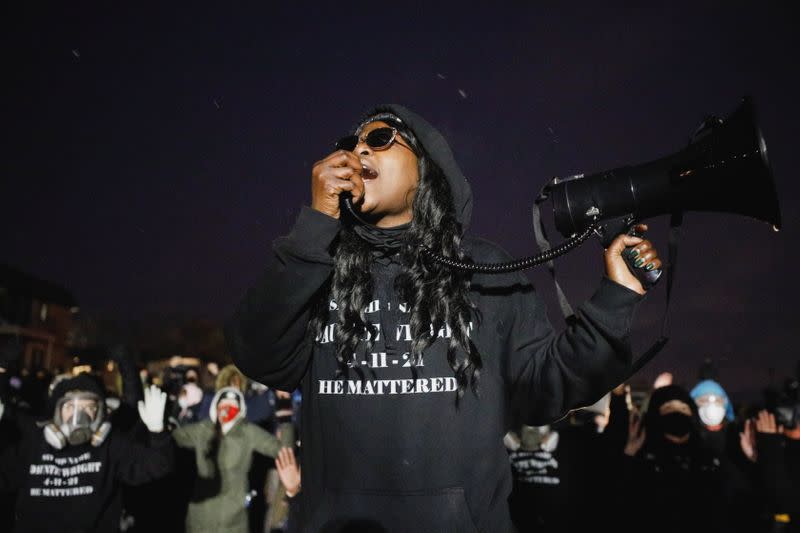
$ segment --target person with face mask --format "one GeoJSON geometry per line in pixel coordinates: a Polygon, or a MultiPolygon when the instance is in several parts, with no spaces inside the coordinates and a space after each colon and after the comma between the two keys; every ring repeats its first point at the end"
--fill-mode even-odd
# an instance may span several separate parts
{"type": "Polygon", "coordinates": [[[187,381],[181,388],[178,394],[177,403],[180,409],[176,419],[179,425],[185,425],[202,419],[200,408],[205,396],[204,392],[195,381],[187,381]]]}
{"type": "Polygon", "coordinates": [[[247,409],[244,394],[236,387],[229,386],[217,391],[210,405],[209,419],[176,428],[172,433],[177,446],[192,450],[194,454],[197,472],[186,518],[186,531],[190,533],[223,531],[233,533],[245,533],[249,531],[247,506],[249,489],[248,478],[254,452],[274,458],[282,447],[278,438],[258,426],[247,421],[246,414],[247,409]]]}
{"type": "Polygon", "coordinates": [[[724,422],[732,422],[734,419],[734,412],[732,404],[726,392],[718,382],[710,379],[700,381],[691,391],[690,394],[698,407],[698,414],[704,426],[710,431],[717,431],[722,429],[724,422]]]}
{"type": "Polygon", "coordinates": [[[752,531],[758,528],[759,519],[758,510],[751,503],[757,499],[754,484],[754,469],[742,451],[740,445],[740,428],[735,422],[733,406],[725,390],[717,381],[710,379],[703,379],[691,390],[690,394],[696,404],[700,422],[700,436],[706,445],[720,459],[720,471],[724,481],[724,503],[728,520],[731,525],[730,531],[752,531]]]}
{"type": "Polygon", "coordinates": [[[122,485],[139,485],[162,477],[169,473],[173,465],[173,452],[169,434],[163,431],[163,420],[166,397],[157,387],[148,388],[138,406],[141,419],[150,433],[147,444],[137,442],[124,432],[115,431],[109,419],[102,385],[94,378],[86,373],[59,382],[53,390],[50,402],[52,417],[41,426],[27,427],[20,440],[3,452],[0,462],[0,485],[12,485],[17,492],[15,532],[82,531],[115,532],[120,526],[122,485]]]}
{"type": "Polygon", "coordinates": [[[678,385],[670,385],[653,390],[643,421],[635,412],[631,414],[628,442],[621,457],[620,472],[628,499],[616,510],[619,514],[617,521],[625,531],[643,531],[665,533],[692,531],[714,532],[729,531],[724,506],[724,477],[720,467],[720,459],[704,442],[700,435],[700,422],[697,406],[686,389],[678,385]]]}

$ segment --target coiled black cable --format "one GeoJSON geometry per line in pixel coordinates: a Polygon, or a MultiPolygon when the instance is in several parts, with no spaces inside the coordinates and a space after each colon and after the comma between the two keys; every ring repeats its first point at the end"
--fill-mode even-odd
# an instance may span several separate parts
{"type": "MultiPolygon", "coordinates": [[[[546,263],[565,254],[583,243],[598,229],[599,224],[596,220],[580,234],[572,237],[555,247],[535,255],[504,263],[481,263],[465,262],[443,256],[434,252],[423,245],[421,249],[422,253],[433,260],[449,267],[468,272],[494,274],[518,271],[523,270],[546,263]]],[[[367,224],[356,212],[352,205],[351,195],[348,190],[341,194],[341,200],[348,212],[354,219],[363,224],[367,224]]]]}
{"type": "Polygon", "coordinates": [[[504,263],[476,263],[464,262],[437,254],[425,246],[420,247],[424,255],[444,265],[460,270],[475,273],[487,273],[492,274],[519,271],[546,263],[570,251],[585,242],[595,231],[599,226],[598,222],[594,222],[580,234],[572,237],[555,247],[535,255],[504,263]]]}

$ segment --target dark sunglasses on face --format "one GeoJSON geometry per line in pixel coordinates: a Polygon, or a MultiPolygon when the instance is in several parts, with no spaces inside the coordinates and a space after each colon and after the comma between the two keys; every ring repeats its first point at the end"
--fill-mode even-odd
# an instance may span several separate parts
{"type": "MultiPolygon", "coordinates": [[[[336,150],[354,151],[359,142],[363,142],[373,150],[383,150],[388,149],[391,145],[397,141],[398,133],[397,129],[390,127],[380,127],[371,131],[364,136],[350,135],[342,138],[335,143],[336,150]]],[[[413,152],[411,148],[398,141],[398,145],[406,147],[413,152]]]]}

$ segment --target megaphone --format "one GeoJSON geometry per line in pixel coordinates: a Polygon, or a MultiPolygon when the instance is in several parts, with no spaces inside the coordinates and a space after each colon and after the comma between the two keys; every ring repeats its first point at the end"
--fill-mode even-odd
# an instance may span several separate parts
{"type": "MultiPolygon", "coordinates": [[[[635,222],[663,214],[678,216],[687,211],[709,211],[744,215],[768,223],[777,231],[782,224],[773,176],[768,158],[766,144],[756,121],[754,104],[750,96],[745,96],[737,109],[725,119],[708,117],[693,134],[687,147],[677,153],[642,164],[617,168],[588,175],[580,174],[564,178],[554,178],[543,189],[534,203],[534,227],[542,253],[505,263],[470,263],[443,256],[422,246],[423,253],[435,261],[450,267],[468,272],[497,273],[516,271],[551,262],[583,243],[593,234],[598,233],[605,247],[617,235],[632,227],[635,222]],[[546,199],[552,199],[555,227],[568,240],[553,248],[546,239],[539,213],[540,206],[546,199]]],[[[641,281],[653,284],[660,274],[660,270],[647,273],[634,272],[641,281]]]]}
{"type": "MultiPolygon", "coordinates": [[[[503,263],[470,263],[443,256],[423,246],[423,252],[438,263],[467,272],[497,273],[521,270],[547,263],[555,280],[554,259],[565,254],[587,240],[593,234],[599,234],[605,247],[620,233],[633,228],[635,223],[659,215],[671,215],[670,227],[676,230],[685,211],[708,211],[743,215],[768,223],[777,231],[781,225],[780,211],[765,142],[756,121],[754,105],[750,97],[744,97],[738,108],[725,119],[708,117],[693,134],[687,147],[677,153],[639,165],[622,167],[587,175],[581,174],[563,178],[553,178],[542,190],[533,206],[534,229],[541,254],[503,263]],[[541,221],[540,206],[552,199],[555,227],[568,240],[551,248],[541,221]]],[[[661,337],[633,365],[630,375],[634,374],[656,355],[666,344],[667,311],[665,309],[661,337]]],[[[630,269],[646,288],[655,283],[661,275],[661,269],[647,272],[635,268],[629,255],[626,261],[630,269]]],[[[671,234],[670,259],[666,301],[668,310],[677,249],[677,234],[671,234]]],[[[556,281],[561,309],[566,318],[574,314],[556,281]]]]}
{"type": "Polygon", "coordinates": [[[555,178],[549,188],[549,196],[552,201],[556,229],[565,237],[581,232],[595,222],[616,219],[639,221],[659,215],[696,211],[722,212],[743,215],[768,223],[777,231],[782,224],[772,171],[769,163],[765,141],[756,122],[754,105],[751,97],[744,97],[738,108],[726,119],[711,117],[705,120],[694,134],[686,148],[674,154],[642,164],[617,168],[588,175],[581,174],[561,179],[555,178]]]}

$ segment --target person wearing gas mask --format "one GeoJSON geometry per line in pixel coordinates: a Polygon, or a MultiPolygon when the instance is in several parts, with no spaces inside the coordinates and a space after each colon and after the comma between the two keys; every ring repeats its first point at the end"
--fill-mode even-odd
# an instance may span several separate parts
{"type": "Polygon", "coordinates": [[[95,378],[86,373],[57,383],[50,399],[52,418],[43,425],[29,428],[19,441],[3,450],[0,466],[0,484],[10,485],[17,493],[15,531],[28,533],[57,531],[66,533],[79,531],[110,532],[118,531],[120,525],[122,484],[137,485],[157,479],[169,473],[173,464],[173,450],[169,434],[163,431],[165,396],[156,386],[148,389],[138,407],[141,419],[149,431],[149,442],[141,445],[123,432],[115,431],[109,418],[102,386],[95,378]]]}
{"type": "Polygon", "coordinates": [[[544,532],[555,531],[554,524],[560,520],[566,498],[566,491],[562,489],[563,470],[558,451],[559,443],[559,432],[552,429],[549,425],[536,427],[523,424],[517,432],[509,432],[504,440],[508,449],[513,476],[512,492],[509,498],[509,506],[512,520],[519,531],[539,531],[544,532]]]}
{"type": "Polygon", "coordinates": [[[172,436],[179,447],[193,450],[197,472],[186,518],[186,531],[191,533],[224,531],[234,533],[245,533],[249,531],[247,507],[249,494],[248,477],[254,452],[273,458],[277,456],[281,446],[279,439],[246,419],[246,403],[243,393],[236,387],[225,387],[217,391],[212,401],[209,413],[209,419],[176,428],[172,436]]]}
{"type": "Polygon", "coordinates": [[[700,433],[700,422],[697,406],[686,389],[678,385],[670,385],[653,390],[643,421],[635,411],[631,414],[628,439],[619,466],[622,485],[627,496],[614,510],[618,514],[616,522],[624,531],[673,532],[696,531],[700,532],[731,531],[725,512],[724,489],[725,480],[720,459],[704,442],[700,433]]]}
{"type": "Polygon", "coordinates": [[[572,409],[590,405],[625,379],[631,369],[630,328],[634,311],[646,291],[621,256],[628,253],[642,272],[662,266],[652,242],[623,234],[615,238],[603,255],[605,270],[596,293],[576,313],[574,322],[562,333],[555,332],[546,315],[544,304],[522,272],[469,275],[428,259],[422,246],[446,257],[490,263],[509,261],[508,254],[494,244],[465,234],[474,204],[470,187],[443,136],[423,118],[401,105],[386,105],[368,113],[334,151],[316,162],[311,173],[311,206],[303,208],[290,234],[275,241],[273,259],[225,327],[234,362],[248,377],[280,390],[302,389],[301,433],[303,485],[301,509],[303,531],[337,531],[355,527],[402,531],[508,531],[513,529],[507,503],[512,483],[503,437],[510,428],[512,406],[522,405],[524,423],[537,426],[553,422],[572,409]],[[357,219],[342,201],[350,194],[357,219]]]}
{"type": "MultiPolygon", "coordinates": [[[[509,502],[512,518],[518,530],[551,533],[593,530],[604,530],[605,525],[614,526],[606,521],[606,505],[609,501],[608,480],[614,474],[610,467],[621,448],[619,431],[615,420],[610,417],[611,405],[621,395],[609,393],[591,406],[571,412],[567,417],[551,425],[539,427],[521,425],[517,441],[506,439],[514,482],[509,502]],[[581,512],[575,512],[575,502],[580,502],[581,512]]],[[[627,415],[625,419],[623,430],[627,425],[627,415]]],[[[516,435],[512,431],[507,437],[516,435]]]]}

